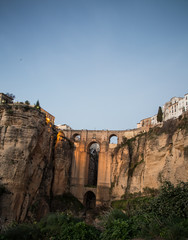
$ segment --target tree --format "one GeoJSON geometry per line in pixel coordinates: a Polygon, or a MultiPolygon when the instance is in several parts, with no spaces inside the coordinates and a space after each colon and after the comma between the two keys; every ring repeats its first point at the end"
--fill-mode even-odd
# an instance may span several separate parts
{"type": "Polygon", "coordinates": [[[40,110],[41,109],[40,104],[38,99],[35,105],[35,109],[36,108],[40,110]]]}
{"type": "Polygon", "coordinates": [[[27,99],[25,102],[26,105],[30,105],[30,103],[27,99]]]}
{"type": "Polygon", "coordinates": [[[13,99],[15,99],[15,95],[14,95],[11,93],[6,93],[7,96],[13,99]]]}
{"type": "Polygon", "coordinates": [[[161,106],[159,106],[157,117],[157,122],[162,122],[163,118],[163,114],[161,106]]]}

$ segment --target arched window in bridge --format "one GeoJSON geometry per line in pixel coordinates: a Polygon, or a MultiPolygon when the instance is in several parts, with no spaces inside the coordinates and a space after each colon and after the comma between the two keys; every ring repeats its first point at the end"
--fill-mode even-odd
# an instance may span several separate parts
{"type": "Polygon", "coordinates": [[[74,134],[73,137],[74,141],[79,142],[80,142],[81,137],[80,134],[74,134]]]}
{"type": "Polygon", "coordinates": [[[115,135],[111,135],[109,139],[109,143],[112,144],[118,144],[118,137],[115,135]]]}
{"type": "Polygon", "coordinates": [[[89,148],[89,161],[88,178],[88,185],[91,186],[97,186],[97,182],[98,168],[98,160],[100,149],[100,147],[98,143],[92,143],[89,148]]]}
{"type": "Polygon", "coordinates": [[[84,205],[86,208],[87,209],[91,209],[95,208],[96,204],[96,198],[95,194],[91,191],[89,191],[85,193],[84,198],[84,205]]]}

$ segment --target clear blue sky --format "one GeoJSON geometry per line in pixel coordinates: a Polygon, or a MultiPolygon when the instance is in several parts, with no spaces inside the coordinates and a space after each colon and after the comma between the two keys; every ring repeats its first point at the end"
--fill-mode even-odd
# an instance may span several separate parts
{"type": "Polygon", "coordinates": [[[174,96],[182,96],[188,92],[188,0],[183,0],[0,0],[0,92],[8,92],[16,95],[16,101],[23,101],[28,100],[33,104],[39,99],[41,106],[56,117],[56,125],[65,123],[76,129],[127,129],[136,127],[136,123],[142,119],[153,115],[157,112],[158,106],[163,104],[174,96]]]}

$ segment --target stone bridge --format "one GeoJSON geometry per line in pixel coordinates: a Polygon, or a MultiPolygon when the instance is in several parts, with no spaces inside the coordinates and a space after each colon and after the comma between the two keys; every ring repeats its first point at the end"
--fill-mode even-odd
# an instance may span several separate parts
{"type": "Polygon", "coordinates": [[[117,144],[121,143],[124,137],[131,138],[137,135],[140,131],[140,129],[134,129],[132,130],[119,131],[111,130],[63,130],[65,137],[74,141],[74,150],[72,159],[71,180],[71,193],[81,201],[86,207],[91,208],[97,205],[108,204],[110,200],[111,176],[112,153],[117,144]],[[91,166],[90,161],[91,161],[90,148],[93,143],[95,143],[99,145],[97,164],[93,165],[96,171],[96,181],[91,185],[89,180],[94,171],[91,166]],[[112,137],[116,137],[117,141],[116,143],[111,143],[112,137]]]}

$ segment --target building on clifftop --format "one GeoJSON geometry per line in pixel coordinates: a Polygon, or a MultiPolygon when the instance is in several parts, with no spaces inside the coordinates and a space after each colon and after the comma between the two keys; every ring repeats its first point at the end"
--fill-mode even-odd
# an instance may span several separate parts
{"type": "Polygon", "coordinates": [[[55,121],[55,117],[48,112],[42,108],[41,107],[41,112],[45,113],[46,117],[46,121],[49,122],[51,122],[53,125],[55,121]]]}
{"type": "Polygon", "coordinates": [[[72,130],[72,129],[69,125],[65,124],[61,124],[63,125],[57,125],[57,128],[61,130],[72,130]]]}
{"type": "MultiPolygon", "coordinates": [[[[185,97],[175,97],[171,98],[169,102],[166,102],[162,108],[163,116],[163,121],[166,121],[170,119],[177,118],[183,113],[188,110],[188,93],[183,96],[185,97]]],[[[143,128],[148,129],[153,126],[154,126],[158,123],[157,120],[157,114],[153,116],[148,118],[143,119],[138,123],[137,124],[137,128],[143,128]]]]}
{"type": "Polygon", "coordinates": [[[13,98],[3,93],[0,93],[0,104],[13,103],[13,98]]]}

